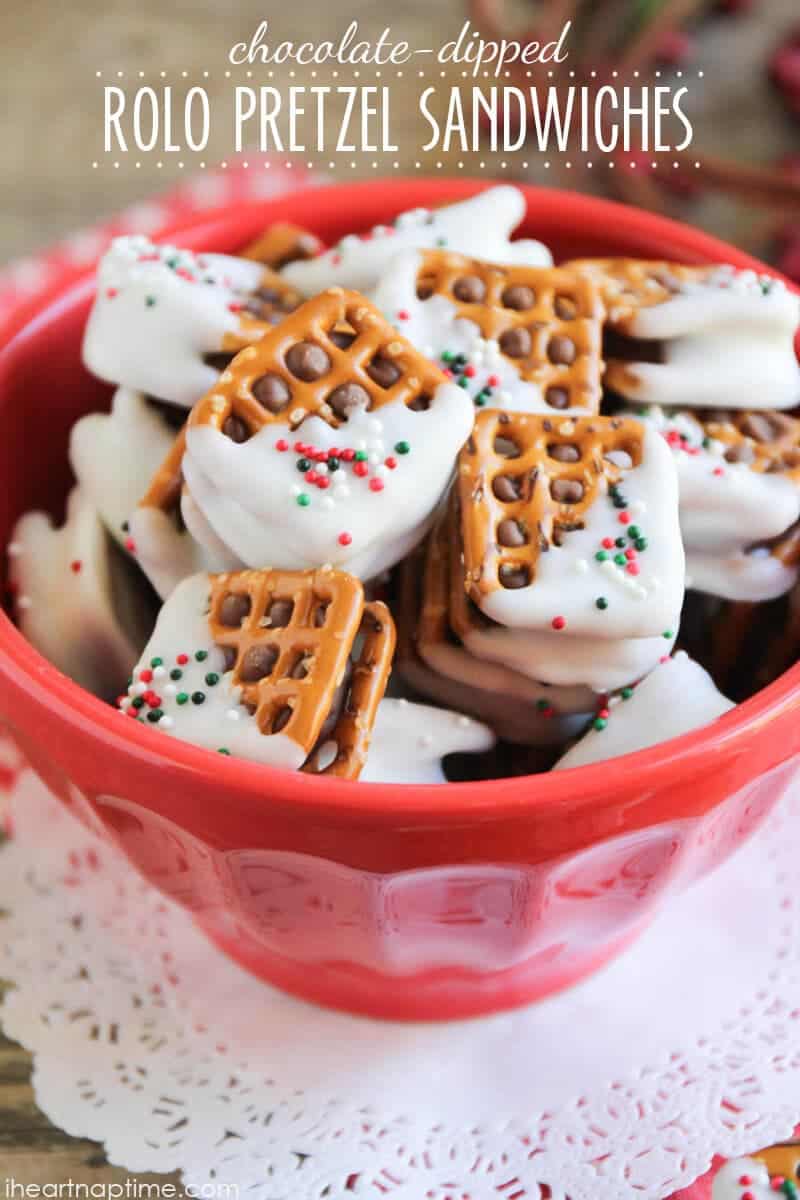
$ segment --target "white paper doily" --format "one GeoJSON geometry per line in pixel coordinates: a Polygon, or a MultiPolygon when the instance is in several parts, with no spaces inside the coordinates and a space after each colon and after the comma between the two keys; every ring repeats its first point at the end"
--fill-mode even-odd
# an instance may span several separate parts
{"type": "Polygon", "coordinates": [[[145,885],[117,853],[77,824],[27,771],[9,798],[14,840],[0,852],[0,974],[15,982],[0,1013],[6,1033],[34,1052],[36,1101],[53,1122],[72,1135],[102,1141],[110,1160],[135,1172],[180,1170],[193,1188],[232,1183],[257,1200],[552,1200],[658,1200],[705,1172],[714,1153],[735,1156],[789,1135],[800,1116],[800,926],[796,898],[800,837],[800,797],[786,799],[779,813],[729,864],[672,904],[635,947],[591,980],[536,1007],[502,1016],[447,1025],[394,1025],[328,1013],[287,997],[255,981],[209,945],[183,912],[145,885]]]}

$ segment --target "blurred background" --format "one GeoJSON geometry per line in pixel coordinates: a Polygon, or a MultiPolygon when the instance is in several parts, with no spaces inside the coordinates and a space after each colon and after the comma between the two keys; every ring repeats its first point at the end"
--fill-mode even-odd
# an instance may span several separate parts
{"type": "MultiPolygon", "coordinates": [[[[241,0],[234,6],[210,0],[72,0],[30,0],[26,5],[6,5],[0,49],[0,111],[3,115],[2,222],[0,226],[0,262],[27,255],[51,241],[177,183],[195,169],[201,156],[210,166],[231,152],[229,126],[219,121],[216,140],[203,155],[186,155],[182,171],[170,155],[159,170],[155,154],[143,155],[137,171],[132,153],[116,171],[102,153],[102,85],[123,71],[125,82],[173,83],[178,91],[193,82],[208,88],[213,112],[232,88],[224,74],[230,45],[250,38],[261,19],[270,20],[270,41],[338,38],[352,18],[360,22],[360,36],[374,40],[386,25],[414,45],[436,46],[454,37],[468,15],[487,32],[522,38],[573,17],[581,64],[607,73],[620,60],[641,65],[643,77],[660,69],[665,83],[680,69],[692,86],[691,114],[697,125],[693,149],[721,160],[719,171],[671,176],[662,168],[651,178],[645,163],[637,173],[568,171],[557,154],[548,170],[534,152],[511,155],[504,171],[499,156],[443,156],[436,173],[495,175],[605,193],[672,213],[779,261],[800,277],[800,204],[775,185],[779,173],[800,179],[800,0],[401,0],[343,0],[323,6],[316,0],[241,0]],[[764,168],[755,178],[728,177],[730,164],[764,168]]],[[[437,167],[431,160],[414,169],[427,131],[417,111],[418,72],[392,79],[392,116],[401,150],[376,173],[419,173],[437,167]]],[[[374,155],[360,155],[354,169],[349,156],[330,173],[335,178],[375,177],[374,155]]],[[[269,82],[264,68],[254,68],[252,83],[269,82]]],[[[463,82],[459,69],[436,83],[463,82]]],[[[330,68],[323,67],[315,82],[330,82],[330,68]]],[[[295,83],[310,82],[299,67],[295,83]]],[[[287,82],[276,68],[274,83],[287,82]]]]}

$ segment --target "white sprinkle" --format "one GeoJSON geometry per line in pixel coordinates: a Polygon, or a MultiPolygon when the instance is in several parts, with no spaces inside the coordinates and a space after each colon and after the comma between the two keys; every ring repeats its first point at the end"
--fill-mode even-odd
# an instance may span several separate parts
{"type": "Polygon", "coordinates": [[[17,608],[23,610],[29,609],[32,605],[32,601],[30,597],[22,595],[17,598],[17,608]]]}
{"type": "Polygon", "coordinates": [[[173,719],[167,715],[161,717],[158,723],[158,728],[168,729],[173,727],[174,723],[173,719]]]}
{"type": "Polygon", "coordinates": [[[419,744],[420,748],[426,749],[430,749],[433,745],[433,737],[427,734],[419,737],[419,744]]]}
{"type": "Polygon", "coordinates": [[[647,506],[645,502],[639,499],[636,499],[628,505],[628,510],[634,513],[642,514],[647,511],[647,506]]]}
{"type": "Polygon", "coordinates": [[[291,492],[293,496],[299,495],[302,489],[299,484],[293,484],[291,487],[291,492]]]}
{"type": "Polygon", "coordinates": [[[334,499],[330,496],[325,496],[321,502],[323,509],[330,510],[334,508],[335,504],[334,499]]]}
{"type": "Polygon", "coordinates": [[[240,712],[236,709],[229,709],[226,714],[227,717],[230,721],[237,722],[240,720],[240,712]]]}
{"type": "Polygon", "coordinates": [[[574,567],[577,573],[582,574],[587,573],[589,565],[587,559],[580,558],[575,560],[574,567]]]}
{"type": "Polygon", "coordinates": [[[376,433],[381,433],[383,429],[383,423],[381,419],[377,417],[370,417],[367,422],[367,428],[376,433]]]}
{"type": "Polygon", "coordinates": [[[457,723],[459,727],[464,728],[469,727],[472,723],[471,719],[466,716],[462,715],[458,717],[457,723]]]}
{"type": "Polygon", "coordinates": [[[380,458],[378,461],[379,465],[377,465],[374,474],[377,476],[385,477],[389,475],[389,470],[384,463],[380,462],[380,458]]]}
{"type": "Polygon", "coordinates": [[[153,675],[154,679],[162,679],[166,677],[167,673],[166,669],[162,666],[158,666],[153,669],[153,675]]]}
{"type": "Polygon", "coordinates": [[[147,685],[142,682],[134,682],[129,689],[129,694],[136,696],[143,695],[148,689],[147,685]]]}
{"type": "Polygon", "coordinates": [[[22,552],[22,545],[17,542],[10,542],[7,547],[7,553],[9,557],[18,557],[22,552]]]}
{"type": "Polygon", "coordinates": [[[176,685],[172,683],[168,683],[162,689],[165,695],[170,696],[170,697],[176,695],[177,689],[176,685]]]}
{"type": "Polygon", "coordinates": [[[338,499],[348,499],[351,493],[349,487],[346,483],[338,489],[338,499]]]}

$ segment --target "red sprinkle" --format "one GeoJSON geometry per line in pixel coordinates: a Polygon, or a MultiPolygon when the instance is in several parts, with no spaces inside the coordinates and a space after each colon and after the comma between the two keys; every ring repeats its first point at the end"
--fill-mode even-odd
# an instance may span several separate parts
{"type": "Polygon", "coordinates": [[[135,707],[130,707],[126,710],[126,715],[135,719],[138,717],[138,711],[135,707]]]}
{"type": "Polygon", "coordinates": [[[410,315],[408,311],[403,309],[397,312],[397,319],[401,321],[406,321],[410,319],[410,315]]]}
{"type": "Polygon", "coordinates": [[[619,513],[618,520],[622,525],[628,525],[630,522],[630,515],[627,511],[623,511],[619,513]]]}
{"type": "Polygon", "coordinates": [[[119,695],[116,699],[116,705],[121,708],[123,703],[128,700],[127,694],[122,694],[124,695],[119,695]]]}
{"type": "Polygon", "coordinates": [[[83,564],[81,560],[73,560],[70,564],[70,568],[72,572],[76,574],[80,573],[83,564]]]}
{"type": "Polygon", "coordinates": [[[609,710],[606,706],[597,711],[597,717],[603,719],[608,719],[610,714],[609,715],[609,710]]]}
{"type": "MultiPolygon", "coordinates": [[[[178,277],[191,282],[195,282],[195,277],[187,268],[181,267],[176,270],[175,273],[178,277]]],[[[239,305],[240,309],[243,306],[239,305]]]]}
{"type": "Polygon", "coordinates": [[[109,300],[115,298],[118,294],[118,289],[110,287],[106,289],[106,296],[109,300]]]}
{"type": "Polygon", "coordinates": [[[244,307],[242,303],[238,302],[230,302],[227,306],[228,311],[235,314],[241,312],[244,307]]]}
{"type": "Polygon", "coordinates": [[[367,463],[363,461],[359,461],[354,464],[353,470],[355,474],[360,477],[365,477],[369,472],[369,468],[367,463]]]}
{"type": "Polygon", "coordinates": [[[388,469],[393,470],[397,467],[397,460],[394,456],[390,456],[385,459],[385,464],[388,469]]]}
{"type": "Polygon", "coordinates": [[[355,455],[355,451],[351,448],[347,448],[342,451],[340,456],[343,461],[349,462],[353,461],[355,455]]]}
{"type": "Polygon", "coordinates": [[[560,615],[553,618],[551,623],[553,630],[560,631],[564,629],[566,625],[566,619],[560,615]]]}
{"type": "Polygon", "coordinates": [[[332,447],[326,452],[327,458],[340,458],[340,452],[336,447],[332,447]]]}
{"type": "Polygon", "coordinates": [[[142,670],[139,674],[139,678],[141,682],[148,683],[152,682],[153,676],[153,672],[148,668],[142,670]]]}
{"type": "Polygon", "coordinates": [[[316,486],[322,490],[326,490],[330,485],[330,480],[329,476],[319,476],[316,481],[316,486]]]}
{"type": "Polygon", "coordinates": [[[500,380],[496,374],[493,374],[488,377],[487,384],[488,386],[493,388],[499,386],[500,380]]]}
{"type": "Polygon", "coordinates": [[[154,691],[150,690],[143,694],[143,698],[148,707],[153,708],[160,707],[161,699],[154,691]]]}
{"type": "Polygon", "coordinates": [[[314,460],[320,463],[326,462],[330,452],[324,450],[320,450],[314,452],[312,456],[314,460]]]}
{"type": "Polygon", "coordinates": [[[384,486],[383,480],[375,475],[374,477],[370,479],[369,486],[373,492],[378,492],[383,490],[384,486]]]}
{"type": "Polygon", "coordinates": [[[611,549],[615,547],[614,539],[610,537],[607,537],[602,540],[602,546],[606,549],[611,549]]]}
{"type": "Polygon", "coordinates": [[[294,451],[299,454],[303,455],[308,451],[309,447],[305,446],[307,445],[301,441],[296,441],[294,445],[294,451]]]}
{"type": "Polygon", "coordinates": [[[180,665],[185,665],[189,660],[189,656],[183,653],[176,656],[176,662],[180,665]]]}
{"type": "Polygon", "coordinates": [[[668,654],[661,656],[659,660],[659,663],[663,664],[669,661],[670,660],[670,656],[671,655],[668,654]]]}
{"type": "Polygon", "coordinates": [[[738,1180],[738,1185],[745,1187],[752,1185],[752,1178],[748,1175],[742,1175],[738,1180]]]}
{"type": "Polygon", "coordinates": [[[352,542],[352,535],[346,531],[341,533],[338,537],[338,541],[340,545],[345,546],[349,546],[352,542]]]}
{"type": "Polygon", "coordinates": [[[444,368],[443,371],[444,376],[449,380],[451,380],[455,377],[453,371],[449,368],[444,368]]]}
{"type": "Polygon", "coordinates": [[[279,452],[285,452],[289,450],[289,442],[282,438],[276,442],[275,447],[279,452]]]}
{"type": "Polygon", "coordinates": [[[640,572],[640,566],[635,562],[629,561],[626,567],[626,572],[633,576],[637,576],[640,572]]]}
{"type": "Polygon", "coordinates": [[[628,560],[632,561],[636,559],[637,553],[635,549],[630,547],[625,550],[625,556],[628,560]]]}
{"type": "Polygon", "coordinates": [[[312,470],[307,471],[304,477],[307,482],[312,484],[316,483],[319,477],[316,471],[312,470]]]}
{"type": "Polygon", "coordinates": [[[754,1194],[750,1191],[745,1191],[747,1192],[742,1193],[740,1200],[755,1200],[754,1194]]]}
{"type": "Polygon", "coordinates": [[[134,554],[136,551],[136,546],[134,540],[131,538],[127,538],[124,543],[124,547],[129,553],[134,554]]]}
{"type": "Polygon", "coordinates": [[[469,364],[463,371],[464,376],[468,378],[474,378],[476,371],[475,367],[469,364]]]}
{"type": "Polygon", "coordinates": [[[713,469],[712,475],[717,476],[722,476],[724,473],[724,469],[721,467],[717,467],[713,469]]]}

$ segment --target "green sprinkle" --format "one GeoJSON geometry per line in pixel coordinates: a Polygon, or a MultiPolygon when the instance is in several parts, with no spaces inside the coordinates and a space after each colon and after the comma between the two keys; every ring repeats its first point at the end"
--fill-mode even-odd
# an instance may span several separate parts
{"type": "Polygon", "coordinates": [[[549,700],[542,698],[537,701],[536,706],[537,710],[541,712],[547,711],[551,708],[551,704],[549,700]]]}
{"type": "Polygon", "coordinates": [[[354,457],[356,461],[360,462],[367,461],[368,457],[367,452],[363,450],[360,450],[356,452],[354,457]]]}
{"type": "Polygon", "coordinates": [[[137,709],[141,709],[144,705],[144,699],[140,696],[136,696],[132,702],[132,706],[137,709]]]}
{"type": "Polygon", "coordinates": [[[195,658],[197,662],[202,662],[206,660],[208,656],[208,652],[205,650],[198,650],[195,654],[195,658]]]}
{"type": "Polygon", "coordinates": [[[435,243],[437,247],[446,247],[448,243],[446,236],[437,238],[435,243]]]}
{"type": "Polygon", "coordinates": [[[465,389],[469,386],[469,380],[465,376],[461,376],[457,381],[458,386],[465,389]]]}
{"type": "Polygon", "coordinates": [[[626,546],[626,539],[621,536],[615,539],[615,544],[618,549],[624,549],[626,546]]]}
{"type": "Polygon", "coordinates": [[[158,708],[151,710],[147,715],[147,719],[149,722],[154,724],[158,722],[164,714],[162,710],[158,708]]]}
{"type": "Polygon", "coordinates": [[[163,665],[163,658],[159,657],[155,657],[150,660],[150,667],[155,668],[159,667],[163,665]]]}
{"type": "Polygon", "coordinates": [[[606,728],[607,724],[607,720],[599,717],[593,720],[593,728],[598,731],[601,731],[606,728]]]}
{"type": "Polygon", "coordinates": [[[174,682],[182,678],[183,674],[182,670],[178,668],[173,668],[170,673],[170,677],[174,682]]]}
{"type": "Polygon", "coordinates": [[[481,393],[474,398],[474,402],[475,406],[480,407],[485,407],[486,400],[481,393]]]}
{"type": "Polygon", "coordinates": [[[204,702],[206,697],[204,693],[199,691],[195,691],[191,696],[192,703],[196,705],[200,705],[204,702]]]}
{"type": "Polygon", "coordinates": [[[601,596],[596,599],[595,603],[597,608],[602,611],[608,609],[608,602],[607,598],[601,596]]]}
{"type": "Polygon", "coordinates": [[[627,507],[627,501],[624,497],[617,493],[612,498],[612,502],[615,508],[619,509],[623,509],[627,507]]]}
{"type": "Polygon", "coordinates": [[[305,493],[301,493],[296,497],[297,503],[301,507],[308,507],[310,504],[310,497],[305,493]]]}
{"type": "Polygon", "coordinates": [[[607,561],[609,557],[608,552],[601,550],[595,553],[595,557],[596,561],[601,562],[607,561]]]}
{"type": "Polygon", "coordinates": [[[231,753],[229,749],[223,747],[218,749],[218,753],[224,755],[230,756],[231,753]]]}
{"type": "Polygon", "coordinates": [[[145,298],[146,307],[150,308],[155,306],[157,301],[155,296],[150,295],[145,298]]]}
{"type": "Polygon", "coordinates": [[[669,630],[663,632],[662,637],[667,640],[672,638],[673,636],[673,632],[669,630]]]}
{"type": "Polygon", "coordinates": [[[708,449],[711,444],[711,440],[709,436],[704,436],[701,444],[704,449],[708,449]]]}
{"type": "Polygon", "coordinates": [[[215,686],[219,681],[220,676],[216,672],[211,672],[205,675],[205,683],[209,686],[215,686]]]}
{"type": "Polygon", "coordinates": [[[121,525],[121,530],[126,533],[129,532],[129,523],[126,519],[121,525]]]}
{"type": "Polygon", "coordinates": [[[446,363],[452,362],[455,357],[454,353],[448,350],[444,350],[441,355],[441,360],[446,363]]]}
{"type": "Polygon", "coordinates": [[[394,448],[396,452],[402,455],[408,454],[410,450],[410,444],[406,441],[400,441],[395,444],[394,448]]]}
{"type": "Polygon", "coordinates": [[[182,692],[177,694],[176,699],[176,703],[181,706],[185,705],[189,700],[189,696],[186,692],[182,692]]]}
{"type": "Polygon", "coordinates": [[[633,696],[634,690],[631,686],[627,686],[622,689],[620,694],[623,700],[628,700],[633,696]]]}
{"type": "Polygon", "coordinates": [[[637,411],[637,416],[647,416],[649,412],[649,407],[645,406],[646,407],[640,407],[637,411]]]}
{"type": "Polygon", "coordinates": [[[168,268],[175,269],[179,264],[181,260],[177,257],[172,257],[165,260],[165,264],[168,268]]]}
{"type": "Polygon", "coordinates": [[[646,537],[637,537],[634,543],[635,549],[639,551],[643,551],[647,549],[648,545],[648,541],[646,537]]]}
{"type": "Polygon", "coordinates": [[[640,537],[641,537],[641,531],[637,525],[631,525],[628,529],[628,537],[634,541],[640,537]]]}
{"type": "Polygon", "coordinates": [[[624,554],[618,554],[614,556],[614,562],[618,565],[623,566],[627,564],[627,560],[624,554]]]}

